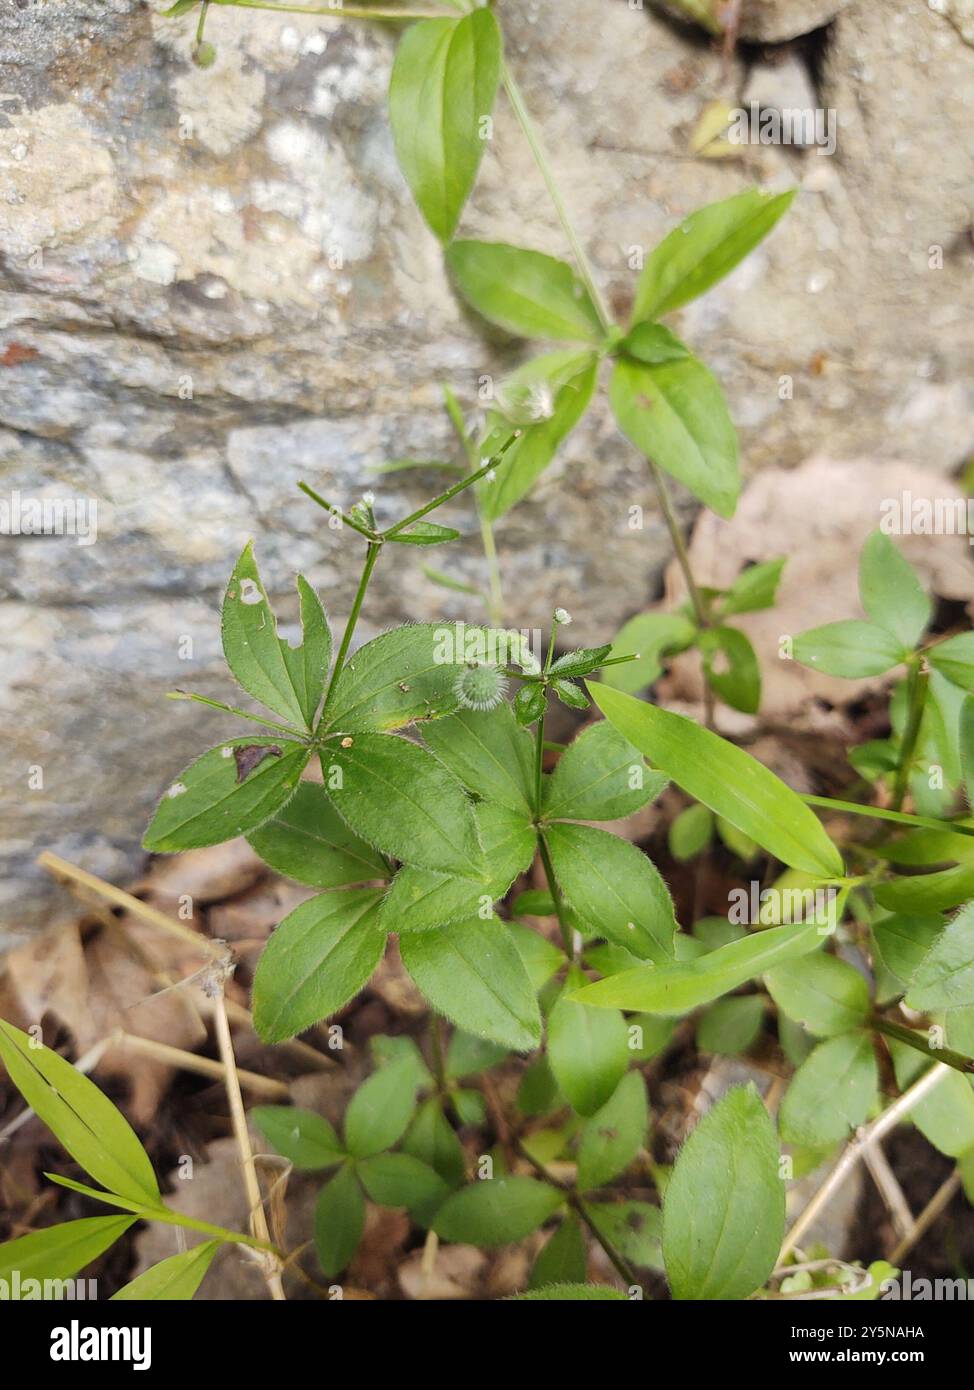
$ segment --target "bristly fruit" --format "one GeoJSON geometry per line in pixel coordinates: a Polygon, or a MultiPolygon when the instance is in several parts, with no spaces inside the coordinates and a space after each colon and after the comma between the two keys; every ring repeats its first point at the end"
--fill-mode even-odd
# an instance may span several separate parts
{"type": "Polygon", "coordinates": [[[459,672],[455,684],[455,693],[461,706],[476,711],[487,712],[497,707],[505,697],[507,689],[507,678],[495,665],[474,662],[467,665],[459,672]]]}

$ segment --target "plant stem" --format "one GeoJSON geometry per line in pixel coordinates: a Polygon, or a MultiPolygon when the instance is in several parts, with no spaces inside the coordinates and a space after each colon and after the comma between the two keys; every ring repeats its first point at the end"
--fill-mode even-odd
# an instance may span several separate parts
{"type": "Polygon", "coordinates": [[[527,1160],[541,1179],[549,1185],[563,1192],[568,1203],[603,1250],[612,1265],[627,1287],[640,1286],[633,1270],[605,1236],[604,1237],[590,1217],[582,1200],[576,1190],[562,1182],[549,1171],[546,1166],[533,1157],[519,1137],[516,1141],[518,1150],[527,1160]]]}
{"type": "Polygon", "coordinates": [[[378,540],[378,534],[357,521],[336,505],[329,502],[306,483],[302,481],[298,483],[299,489],[331,515],[340,517],[341,521],[370,541],[374,542],[378,540]]]}
{"type": "Polygon", "coordinates": [[[361,610],[367,588],[382,546],[377,542],[370,542],[368,546],[362,572],[351,610],[343,634],[326,694],[322,714],[322,719],[328,707],[334,691],[337,679],[343,667],[361,610]]]}
{"type": "Polygon", "coordinates": [[[418,509],[380,534],[381,540],[390,540],[412,524],[468,488],[493,470],[520,435],[521,430],[515,430],[498,450],[476,471],[470,474],[418,509]]]}
{"type": "Polygon", "coordinates": [[[166,699],[196,702],[250,721],[297,739],[307,740],[307,731],[273,722],[224,703],[213,700],[196,693],[176,690],[167,693],[166,699]]]}
{"type": "Polygon", "coordinates": [[[799,794],[802,800],[808,804],[830,810],[885,820],[912,827],[940,830],[945,832],[969,836],[974,836],[974,825],[926,817],[809,794],[799,794]]]}
{"type": "Polygon", "coordinates": [[[593,276],[589,262],[582,247],[554,178],[552,171],[519,88],[505,60],[502,64],[502,81],[510,104],[531,151],[575,260],[579,276],[586,288],[605,331],[611,329],[612,321],[593,276]]]}
{"type": "MultiPolygon", "coordinates": [[[[705,631],[710,625],[710,615],[693,573],[688,551],[677,519],[663,474],[654,460],[646,456],[660,508],[664,517],[678,563],[681,569],[699,628],[705,631]]],[[[705,724],[711,730],[714,726],[714,696],[704,671],[703,687],[705,724]]]]}
{"type": "MultiPolygon", "coordinates": [[[[215,968],[210,977],[212,983],[208,991],[214,1003],[214,1023],[220,1053],[225,1069],[225,1086],[231,1114],[232,1125],[240,1159],[252,1233],[263,1245],[271,1246],[271,1240],[255,1165],[234,1053],[230,1026],[224,1002],[224,973],[215,968]]],[[[272,1300],[285,1301],[279,1262],[272,1256],[263,1256],[260,1263],[272,1300]]]]}
{"type": "Polygon", "coordinates": [[[663,474],[653,459],[646,457],[657,494],[661,510],[665,520],[679,565],[684,577],[690,599],[698,625],[702,628],[708,628],[710,621],[709,614],[692,571],[689,555],[683,537],[679,522],[675,514],[663,474]]]}
{"type": "Polygon", "coordinates": [[[562,937],[563,947],[569,961],[574,959],[573,931],[567,917],[561,892],[543,833],[538,830],[538,848],[548,886],[553,902],[562,937]]]}
{"type": "Polygon", "coordinates": [[[851,1171],[868,1145],[879,1140],[898,1123],[949,1073],[945,1066],[937,1065],[918,1080],[849,1143],[834,1168],[802,1212],[786,1236],[777,1262],[779,1266],[790,1252],[795,1247],[851,1171]]]}
{"type": "Polygon", "coordinates": [[[287,3],[273,3],[269,0],[212,0],[213,3],[230,7],[238,7],[284,13],[302,14],[329,17],[335,19],[362,19],[386,21],[406,21],[447,17],[443,11],[426,10],[384,10],[342,5],[330,5],[318,6],[287,3]]]}
{"type": "Polygon", "coordinates": [[[878,1032],[894,1040],[902,1043],[922,1053],[934,1061],[939,1062],[955,1070],[974,1075],[974,1059],[969,1058],[951,1049],[933,1047],[923,1033],[875,1015],[870,1019],[870,1026],[878,1032]]]}
{"type": "Polygon", "coordinates": [[[908,786],[909,775],[912,767],[925,706],[930,673],[914,663],[911,667],[908,682],[908,713],[893,790],[893,809],[897,812],[901,811],[908,786]]]}
{"type": "MultiPolygon", "coordinates": [[[[487,604],[488,618],[492,626],[501,626],[503,622],[503,607],[504,603],[501,576],[492,522],[485,513],[479,490],[475,492],[475,504],[488,573],[488,595],[487,604]]],[[[465,453],[469,471],[475,471],[479,463],[477,452],[467,431],[460,406],[451,388],[443,382],[441,387],[447,411],[465,453]]]]}

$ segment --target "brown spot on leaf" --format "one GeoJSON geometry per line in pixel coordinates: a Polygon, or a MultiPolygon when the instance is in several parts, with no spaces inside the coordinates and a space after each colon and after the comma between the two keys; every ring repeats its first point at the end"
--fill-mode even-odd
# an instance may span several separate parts
{"type": "Polygon", "coordinates": [[[652,409],[655,402],[644,393],[640,393],[637,399],[637,404],[642,407],[648,409],[652,409]]]}
{"type": "Polygon", "coordinates": [[[282,757],[282,749],[276,745],[255,745],[248,745],[234,746],[233,753],[237,769],[237,782],[242,783],[259,764],[268,756],[282,757]]]}

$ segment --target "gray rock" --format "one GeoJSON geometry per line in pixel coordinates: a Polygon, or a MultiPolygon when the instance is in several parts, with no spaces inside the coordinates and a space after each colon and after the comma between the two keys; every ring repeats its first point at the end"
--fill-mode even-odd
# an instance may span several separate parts
{"type": "MultiPolygon", "coordinates": [[[[528,352],[481,325],[453,300],[438,246],[415,210],[396,167],[384,109],[393,36],[351,23],[212,6],[207,26],[218,60],[205,72],[190,63],[195,15],[167,21],[136,0],[65,0],[0,9],[0,275],[0,494],[98,501],[98,543],[78,546],[75,536],[0,538],[0,590],[4,637],[0,706],[9,741],[2,772],[4,884],[0,931],[27,930],[68,905],[31,865],[45,846],[118,880],[139,867],[138,839],[158,791],[201,749],[227,732],[222,717],[163,701],[174,684],[219,695],[218,609],[222,587],[241,545],[253,534],[270,588],[293,618],[292,570],[304,568],[340,622],[354,593],[357,538],[336,535],[293,487],[300,477],[343,504],[373,484],[384,517],[422,501],[442,477],[373,474],[381,459],[410,452],[435,457],[452,447],[437,384],[447,378],[473,412],[482,375],[498,376],[528,352]]],[[[708,100],[743,96],[744,70],[652,12],[608,5],[593,44],[590,7],[579,0],[506,7],[507,48],[609,302],[623,316],[634,292],[631,247],[651,247],[684,213],[752,183],[803,189],[787,221],[741,268],[672,321],[723,381],[741,432],[744,471],[795,466],[818,449],[840,458],[882,453],[952,471],[970,454],[973,423],[970,194],[974,165],[966,114],[974,101],[974,54],[945,16],[901,0],[845,7],[833,26],[819,97],[839,118],[837,154],[753,146],[740,161],[688,160],[687,138],[708,100]]],[[[498,528],[511,623],[539,627],[559,602],[574,614],[573,640],[599,641],[656,595],[668,545],[643,462],[615,431],[603,395],[535,490],[498,528]],[[630,507],[645,508],[644,530],[629,530],[630,507]]],[[[462,232],[567,253],[562,236],[504,100],[462,232]]],[[[462,499],[448,513],[464,537],[451,551],[380,565],[362,635],[392,620],[481,615],[473,601],[437,588],[421,572],[424,559],[471,581],[484,577],[476,524],[462,499]]],[[[775,6],[815,18],[823,6],[775,6]]]]}
{"type": "MultiPolygon", "coordinates": [[[[652,0],[661,8],[681,20],[691,20],[711,32],[719,32],[721,26],[731,22],[736,9],[738,13],[738,34],[741,39],[774,43],[787,41],[814,31],[830,23],[851,0],[652,0]]],[[[968,0],[939,0],[944,6],[953,3],[965,4],[968,0]]]]}

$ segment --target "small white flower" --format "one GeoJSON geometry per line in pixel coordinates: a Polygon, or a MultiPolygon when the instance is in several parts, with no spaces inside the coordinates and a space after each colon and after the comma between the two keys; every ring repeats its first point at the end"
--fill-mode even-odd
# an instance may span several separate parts
{"type": "Polygon", "coordinates": [[[553,617],[555,622],[561,625],[569,625],[572,621],[572,617],[564,608],[559,608],[555,610],[553,617]]]}

